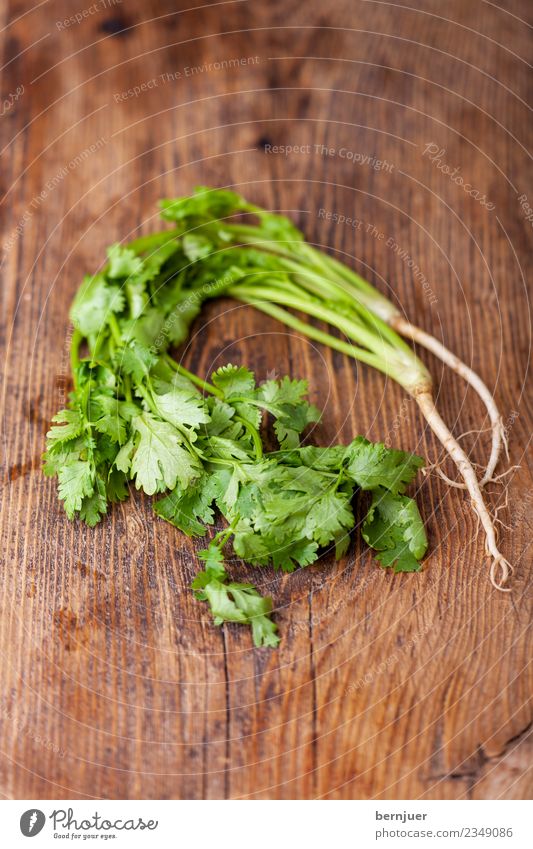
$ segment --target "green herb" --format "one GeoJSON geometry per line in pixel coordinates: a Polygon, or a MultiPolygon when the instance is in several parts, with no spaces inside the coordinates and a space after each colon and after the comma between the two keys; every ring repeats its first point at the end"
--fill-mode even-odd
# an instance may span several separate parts
{"type": "Polygon", "coordinates": [[[501,590],[510,573],[510,566],[497,547],[495,523],[482,495],[482,487],[491,480],[506,439],[504,422],[492,395],[479,376],[436,339],[407,321],[396,306],[359,275],[342,263],[311,246],[288,219],[262,209],[231,191],[200,187],[192,197],[162,201],[163,218],[175,222],[178,232],[190,233],[203,242],[202,258],[195,263],[195,272],[205,285],[214,280],[223,280],[230,268],[234,279],[226,288],[226,293],[265,312],[301,333],[374,367],[394,379],[413,397],[424,417],[459,470],[473,507],[485,533],[487,553],[491,556],[490,578],[494,586],[501,590]],[[428,349],[471,385],[485,405],[491,422],[492,450],[485,472],[479,482],[471,461],[438,412],[433,394],[431,374],[398,333],[428,349]],[[298,310],[335,328],[340,337],[302,320],[287,310],[298,310]]]}
{"type": "Polygon", "coordinates": [[[244,367],[229,364],[215,371],[210,383],[189,372],[171,357],[168,349],[185,338],[190,324],[211,289],[206,284],[212,259],[228,286],[246,271],[212,258],[212,239],[204,233],[173,233],[144,238],[124,247],[113,245],[108,252],[109,263],[99,274],[84,281],[70,312],[75,327],[71,355],[74,385],[67,409],[58,413],[47,436],[44,473],[58,478],[58,492],[69,518],[77,516],[92,527],[107,512],[109,502],[125,500],[130,482],[149,495],[165,494],[153,504],[156,514],[190,536],[204,536],[220,515],[225,525],[199,555],[206,565],[192,583],[196,598],[208,604],[217,625],[227,621],[250,625],[255,645],[274,646],[279,640],[271,615],[273,599],[262,597],[252,584],[230,581],[224,562],[224,551],[231,541],[235,554],[254,567],[272,565],[287,572],[314,562],[322,550],[333,547],[338,558],[345,554],[355,522],[353,503],[358,490],[371,493],[362,535],[376,550],[381,564],[399,571],[416,571],[428,545],[416,503],[403,493],[424,462],[419,458],[358,437],[349,445],[324,448],[300,445],[305,428],[319,419],[319,411],[307,401],[307,382],[286,377],[258,384],[253,373],[244,367]],[[267,451],[262,432],[271,424],[279,449],[267,451]]]}
{"type": "Polygon", "coordinates": [[[279,642],[276,626],[269,617],[272,611],[272,600],[261,596],[252,584],[229,582],[223,563],[223,558],[220,548],[212,542],[206,550],[199,552],[199,556],[206,561],[206,568],[197,575],[192,584],[197,600],[208,602],[216,625],[220,625],[225,622],[233,622],[251,625],[255,645],[275,647],[279,642]]]}

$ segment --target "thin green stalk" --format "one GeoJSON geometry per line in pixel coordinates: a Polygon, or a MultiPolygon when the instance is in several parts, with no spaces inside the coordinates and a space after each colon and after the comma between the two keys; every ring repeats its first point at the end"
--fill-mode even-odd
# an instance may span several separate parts
{"type": "MultiPolygon", "coordinates": [[[[261,437],[256,428],[247,420],[243,417],[235,414],[234,419],[244,425],[251,437],[253,442],[256,459],[261,460],[263,457],[263,449],[261,437]]],[[[231,398],[233,402],[235,399],[231,398]]]]}
{"type": "Polygon", "coordinates": [[[155,415],[159,417],[160,413],[156,405],[153,400],[151,393],[140,383],[136,385],[136,391],[140,394],[147,404],[151,412],[155,415]]]}
{"type": "Polygon", "coordinates": [[[338,281],[332,281],[330,276],[318,272],[296,260],[281,258],[280,263],[282,267],[296,276],[299,284],[304,286],[321,297],[333,298],[342,300],[350,304],[353,299],[352,291],[347,292],[345,287],[338,281]]]}
{"type": "Polygon", "coordinates": [[[234,532],[233,522],[226,528],[218,532],[213,539],[213,543],[215,543],[222,548],[226,543],[230,537],[234,532]]]}
{"type": "Polygon", "coordinates": [[[386,320],[398,312],[391,302],[380,293],[366,280],[343,264],[319,250],[302,242],[296,241],[292,243],[279,242],[265,236],[261,236],[259,228],[251,228],[246,225],[235,225],[229,228],[241,236],[244,243],[261,248],[269,253],[273,253],[280,257],[280,264],[287,270],[299,275],[307,275],[317,286],[308,288],[316,292],[318,286],[321,295],[328,291],[334,299],[339,299],[339,293],[347,297],[347,301],[361,313],[364,309],[364,318],[369,322],[382,321],[381,333],[390,339],[396,347],[401,347],[405,350],[409,350],[408,345],[387,325],[386,320]],[[288,250],[284,245],[293,243],[294,249],[288,250]]]}
{"type": "Polygon", "coordinates": [[[125,396],[127,401],[131,403],[132,402],[131,381],[130,375],[124,375],[123,380],[125,396]]]}
{"type": "Polygon", "coordinates": [[[284,274],[278,276],[271,270],[259,271],[250,276],[251,280],[246,277],[232,285],[255,286],[274,286],[278,289],[288,294],[292,293],[296,297],[302,297],[302,285],[298,282],[294,282],[286,278],[284,274]]]}
{"type": "Polygon", "coordinates": [[[352,287],[353,295],[369,309],[386,322],[400,313],[391,301],[360,275],[343,263],[328,255],[314,248],[310,248],[314,255],[328,275],[332,273],[335,279],[341,280],[352,287]]]}
{"type": "Polygon", "coordinates": [[[313,339],[376,368],[380,368],[378,358],[367,351],[352,344],[348,343],[301,320],[292,314],[270,302],[257,297],[247,297],[237,289],[231,294],[234,298],[246,303],[275,318],[286,325],[294,329],[303,335],[313,339]]]}
{"type": "Polygon", "coordinates": [[[83,338],[82,334],[78,330],[74,330],[71,337],[70,354],[70,363],[74,386],[75,391],[77,388],[77,379],[76,377],[79,364],[79,348],[83,338]]]}
{"type": "Polygon", "coordinates": [[[276,255],[290,259],[295,257],[295,251],[286,246],[296,245],[300,248],[301,240],[273,240],[271,236],[266,236],[260,228],[253,228],[246,225],[228,225],[224,228],[234,235],[237,236],[241,244],[260,248],[276,255]]]}
{"type": "Polygon", "coordinates": [[[122,334],[115,314],[111,312],[108,318],[108,323],[111,330],[112,335],[118,347],[122,347],[123,342],[122,339],[122,334]]]}
{"type": "Polygon", "coordinates": [[[308,266],[303,266],[299,261],[282,259],[282,265],[295,274],[300,285],[315,294],[345,304],[354,310],[355,314],[389,340],[393,346],[410,352],[411,350],[404,340],[383,320],[369,307],[369,301],[361,297],[361,293],[353,288],[346,280],[332,279],[330,273],[325,269],[327,276],[318,273],[308,266]]]}
{"type": "Polygon", "coordinates": [[[239,291],[246,298],[258,298],[278,303],[307,313],[336,327],[354,341],[367,347],[376,357],[377,367],[394,377],[401,380],[407,368],[412,370],[415,363],[418,371],[424,370],[411,351],[406,355],[402,348],[396,349],[376,333],[335,312],[324,304],[309,299],[303,291],[301,300],[292,295],[287,295],[281,290],[266,287],[256,288],[238,285],[228,290],[228,294],[233,295],[239,291]]]}
{"type": "Polygon", "coordinates": [[[194,384],[203,390],[221,399],[224,397],[223,393],[211,384],[203,380],[199,377],[185,368],[185,367],[178,363],[167,353],[164,356],[165,361],[178,373],[187,378],[194,384]]]}
{"type": "Polygon", "coordinates": [[[339,261],[320,250],[300,240],[274,240],[269,234],[265,234],[262,228],[241,224],[239,225],[227,225],[227,229],[240,239],[241,243],[257,247],[300,265],[305,265],[316,270],[320,268],[329,279],[332,273],[335,280],[346,282],[352,286],[357,293],[358,299],[385,321],[398,314],[397,308],[371,284],[360,275],[339,261]]]}

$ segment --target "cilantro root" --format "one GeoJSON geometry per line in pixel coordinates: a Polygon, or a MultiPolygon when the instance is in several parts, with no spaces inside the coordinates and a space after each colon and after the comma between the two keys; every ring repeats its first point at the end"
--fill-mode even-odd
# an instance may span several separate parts
{"type": "Polygon", "coordinates": [[[395,330],[428,350],[448,366],[471,386],[483,402],[485,406],[491,422],[492,442],[491,451],[488,463],[479,485],[481,488],[494,479],[494,474],[503,450],[507,451],[507,438],[504,424],[493,395],[477,373],[468,366],[436,339],[397,314],[390,318],[389,323],[395,330]]]}
{"type": "Polygon", "coordinates": [[[507,592],[511,590],[502,586],[507,580],[512,567],[500,552],[497,545],[494,521],[490,515],[483,498],[480,486],[471,463],[464,451],[449,430],[437,411],[433,397],[430,392],[422,392],[416,396],[416,400],[426,420],[440,441],[454,461],[462,476],[471,499],[473,507],[481,523],[485,533],[487,553],[491,559],[490,576],[491,582],[496,589],[507,592]],[[501,577],[498,581],[498,569],[501,577]]]}

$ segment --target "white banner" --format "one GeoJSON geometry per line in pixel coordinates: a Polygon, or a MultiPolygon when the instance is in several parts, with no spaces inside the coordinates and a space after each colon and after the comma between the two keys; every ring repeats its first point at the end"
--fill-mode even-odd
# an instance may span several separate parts
{"type": "Polygon", "coordinates": [[[212,847],[216,849],[285,849],[289,847],[311,849],[366,849],[371,846],[413,849],[436,849],[440,847],[508,847],[512,849],[529,849],[533,844],[531,803],[514,801],[430,801],[426,802],[318,801],[54,801],[10,801],[1,801],[2,845],[8,847],[21,846],[38,848],[68,844],[127,847],[212,847]]]}

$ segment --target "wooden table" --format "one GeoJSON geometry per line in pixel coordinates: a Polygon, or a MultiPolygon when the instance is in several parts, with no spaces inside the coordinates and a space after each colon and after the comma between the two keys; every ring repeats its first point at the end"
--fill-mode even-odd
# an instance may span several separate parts
{"type": "MultiPolygon", "coordinates": [[[[87,3],[79,23],[73,18],[83,3],[45,2],[28,12],[29,4],[7,0],[2,7],[2,186],[4,197],[1,304],[3,381],[0,600],[1,700],[0,793],[7,798],[522,798],[528,793],[527,768],[531,757],[527,626],[533,502],[527,448],[532,430],[530,368],[531,320],[526,280],[532,231],[526,203],[533,205],[526,101],[531,47],[525,0],[417,3],[233,0],[182,12],[191,2],[87,3]],[[357,537],[340,564],[329,559],[289,577],[264,571],[258,582],[274,594],[283,641],[279,651],[253,650],[247,630],[215,628],[188,588],[196,567],[193,543],[151,513],[149,499],[134,495],[93,530],[68,521],[58,504],[55,485],[39,471],[44,435],[68,388],[68,305],[84,274],[98,267],[107,244],[156,229],[158,198],[189,193],[196,184],[231,185],[258,203],[289,214],[313,242],[327,246],[396,297],[409,316],[472,364],[494,390],[508,428],[512,475],[490,488],[492,508],[501,507],[501,547],[515,566],[511,595],[491,588],[481,535],[462,491],[448,488],[434,471],[420,481],[418,496],[431,546],[422,575],[397,576],[380,569],[357,537]],[[356,220],[343,224],[327,213],[356,220]]],[[[201,374],[228,360],[252,365],[259,377],[284,372],[311,380],[312,399],[325,410],[316,440],[351,439],[357,432],[423,453],[434,464],[443,454],[402,390],[372,371],[298,337],[256,312],[227,300],[212,304],[196,323],[185,363],[201,374]]],[[[478,399],[428,355],[443,413],[457,434],[488,425],[478,399]]],[[[487,432],[462,440],[478,464],[487,458],[487,432]]],[[[239,566],[239,574],[258,580],[253,569],[239,566]]]]}

